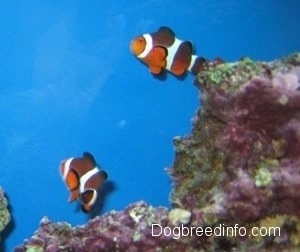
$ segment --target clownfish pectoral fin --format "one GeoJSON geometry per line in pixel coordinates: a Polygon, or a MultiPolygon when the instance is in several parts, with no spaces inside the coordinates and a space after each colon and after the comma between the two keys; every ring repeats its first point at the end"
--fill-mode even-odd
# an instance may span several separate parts
{"type": "Polygon", "coordinates": [[[83,154],[83,158],[85,158],[90,161],[93,167],[97,166],[96,161],[94,157],[91,153],[87,152],[84,152],[83,154]]]}
{"type": "Polygon", "coordinates": [[[77,190],[73,190],[73,192],[72,190],[68,200],[68,203],[70,203],[77,199],[79,195],[79,191],[77,190]]]}
{"type": "Polygon", "coordinates": [[[158,66],[149,66],[150,72],[155,75],[158,75],[162,73],[163,69],[162,67],[158,66]]]}
{"type": "Polygon", "coordinates": [[[162,71],[166,66],[166,62],[167,52],[166,48],[158,46],[152,49],[147,58],[147,63],[150,69],[151,73],[155,74],[156,75],[160,74],[162,71]]]}
{"type": "Polygon", "coordinates": [[[149,57],[150,55],[151,59],[157,62],[160,62],[165,61],[166,57],[167,57],[168,53],[166,48],[161,46],[158,46],[154,47],[151,51],[149,57]]]}

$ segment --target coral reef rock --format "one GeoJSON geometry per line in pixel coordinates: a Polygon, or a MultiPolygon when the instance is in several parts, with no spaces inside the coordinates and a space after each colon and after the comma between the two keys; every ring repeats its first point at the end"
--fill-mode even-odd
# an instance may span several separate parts
{"type": "Polygon", "coordinates": [[[1,233],[11,220],[11,216],[8,207],[8,202],[5,196],[5,194],[4,190],[0,187],[0,233],[1,233]]]}
{"type": "Polygon", "coordinates": [[[154,208],[141,201],[129,206],[123,211],[119,212],[115,211],[110,212],[101,217],[97,217],[89,221],[86,225],[82,226],[72,227],[66,223],[53,223],[46,217],[43,218],[38,229],[30,240],[26,240],[23,245],[16,248],[15,251],[79,251],[149,251],[153,250],[157,247],[165,245],[172,238],[165,235],[152,237],[152,224],[156,224],[157,227],[168,225],[168,209],[163,207],[154,208]]]}
{"type": "MultiPolygon", "coordinates": [[[[202,105],[194,119],[192,133],[186,137],[178,137],[174,139],[176,158],[173,166],[169,171],[173,179],[174,186],[171,196],[172,206],[194,211],[198,210],[198,218],[193,218],[193,225],[208,225],[213,226],[222,223],[229,226],[239,224],[250,228],[254,225],[259,225],[264,218],[275,219],[279,216],[283,216],[280,241],[278,237],[267,237],[251,241],[244,238],[244,244],[252,245],[256,248],[268,247],[281,250],[281,246],[289,249],[294,246],[299,246],[299,239],[292,239],[288,232],[292,232],[300,237],[300,88],[300,54],[294,54],[284,59],[271,62],[255,62],[247,58],[235,63],[226,63],[210,68],[198,74],[196,85],[201,91],[201,101],[202,105]],[[288,223],[294,227],[292,231],[287,229],[288,223]]],[[[223,237],[221,249],[232,248],[241,244],[236,240],[223,237]]]]}
{"type": "Polygon", "coordinates": [[[178,225],[183,224],[185,225],[189,223],[191,219],[191,212],[188,211],[183,209],[177,208],[173,208],[169,213],[168,218],[170,222],[171,222],[173,226],[180,226],[178,225]]]}
{"type": "Polygon", "coordinates": [[[11,216],[8,207],[8,200],[6,199],[4,190],[0,187],[0,232],[4,230],[4,229],[8,224],[11,220],[11,216]]]}
{"type": "Polygon", "coordinates": [[[209,65],[198,74],[195,85],[199,89],[201,106],[194,117],[192,131],[187,137],[174,137],[175,156],[174,165],[167,170],[173,181],[173,187],[170,197],[173,209],[169,210],[163,207],[154,208],[143,202],[134,203],[121,212],[113,211],[89,221],[85,226],[72,227],[65,223],[53,223],[44,218],[34,236],[18,247],[15,251],[231,251],[295,251],[300,249],[300,84],[300,54],[294,54],[289,57],[271,62],[256,62],[246,58],[234,63],[224,63],[217,65],[209,65]]]}

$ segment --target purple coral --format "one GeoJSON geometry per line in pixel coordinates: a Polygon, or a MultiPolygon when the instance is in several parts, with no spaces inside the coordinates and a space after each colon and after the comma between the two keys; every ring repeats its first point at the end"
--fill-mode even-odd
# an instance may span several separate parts
{"type": "MultiPolygon", "coordinates": [[[[247,84],[229,102],[233,104],[227,117],[228,125],[220,137],[219,146],[228,151],[239,151],[242,157],[249,158],[255,154],[256,145],[260,145],[259,154],[270,155],[274,154],[274,150],[271,144],[272,140],[277,141],[281,139],[292,140],[293,134],[297,129],[297,123],[291,127],[290,123],[291,119],[298,120],[300,107],[300,92],[296,89],[291,89],[289,83],[278,83],[279,79],[276,78],[272,79],[255,77],[247,84]]],[[[286,152],[284,155],[299,155],[300,151],[299,144],[299,139],[296,138],[293,144],[293,150],[296,153],[292,153],[290,147],[285,146],[286,152]]],[[[218,106],[217,102],[215,105],[218,106]]]]}
{"type": "MultiPolygon", "coordinates": [[[[216,143],[219,148],[226,153],[228,161],[228,168],[232,174],[235,174],[235,178],[225,187],[228,194],[226,206],[232,218],[236,218],[245,221],[252,221],[262,217],[264,215],[278,213],[290,213],[300,215],[299,201],[300,199],[300,180],[291,179],[290,173],[299,178],[300,172],[300,94],[295,83],[298,83],[299,75],[289,73],[285,74],[278,74],[271,78],[255,77],[235,94],[229,102],[232,106],[228,108],[227,115],[227,125],[220,133],[216,143]],[[279,163],[277,168],[270,172],[272,177],[272,183],[264,188],[260,188],[255,185],[252,174],[255,174],[258,164],[264,159],[278,159],[279,163]],[[286,199],[289,204],[290,208],[284,211],[278,201],[286,199]]],[[[218,103],[213,104],[217,107],[218,103]]]]}
{"type": "Polygon", "coordinates": [[[154,208],[142,202],[138,202],[129,206],[123,211],[119,212],[113,211],[101,217],[97,217],[89,221],[86,225],[73,228],[66,223],[52,223],[47,217],[41,221],[39,229],[35,233],[31,240],[27,240],[23,245],[14,250],[18,252],[25,251],[29,248],[41,248],[45,251],[54,252],[63,250],[66,251],[149,251],[159,246],[163,246],[173,239],[171,236],[152,236],[151,224],[153,223],[165,226],[168,222],[168,212],[167,208],[154,208]]]}

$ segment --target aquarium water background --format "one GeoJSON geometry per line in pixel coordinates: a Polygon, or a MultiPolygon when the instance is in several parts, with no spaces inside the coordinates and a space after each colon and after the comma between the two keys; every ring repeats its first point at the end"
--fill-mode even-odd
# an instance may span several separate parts
{"type": "Polygon", "coordinates": [[[0,165],[1,169],[0,184],[4,189],[9,200],[13,221],[2,234],[2,251],[9,251],[33,234],[43,216],[47,216],[53,221],[67,221],[73,225],[84,224],[91,217],[103,214],[113,209],[120,210],[132,202],[143,200],[155,206],[162,205],[169,206],[168,198],[172,183],[163,168],[171,166],[174,158],[172,137],[187,135],[191,129],[191,120],[198,106],[198,91],[193,84],[194,76],[188,75],[184,78],[177,78],[169,74],[164,79],[156,78],[129,51],[130,40],[137,35],[156,31],[162,24],[171,27],[180,39],[192,40],[197,54],[212,59],[219,56],[228,61],[235,61],[246,55],[256,60],[267,61],[284,56],[299,50],[300,40],[300,2],[296,0],[276,1],[177,1],[171,0],[131,1],[0,1],[0,114],[1,118],[0,137],[0,165]],[[77,203],[67,204],[68,192],[59,175],[58,167],[61,160],[74,156],[81,156],[84,151],[92,152],[99,164],[109,173],[109,180],[102,189],[101,199],[92,214],[83,214],[77,203]]]}

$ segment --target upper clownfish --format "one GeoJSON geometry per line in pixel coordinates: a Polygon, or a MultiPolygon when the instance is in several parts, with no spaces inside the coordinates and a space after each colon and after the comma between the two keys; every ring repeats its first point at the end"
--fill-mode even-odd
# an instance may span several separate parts
{"type": "Polygon", "coordinates": [[[82,210],[85,212],[89,212],[96,201],[98,192],[97,191],[98,189],[107,178],[108,177],[107,173],[103,170],[99,169],[93,155],[87,152],[84,152],[82,157],[78,158],[71,158],[64,160],[60,163],[60,171],[61,175],[67,186],[70,192],[70,194],[68,202],[71,202],[77,199],[82,205],[82,210]]]}
{"type": "Polygon", "coordinates": [[[194,74],[199,73],[203,68],[207,62],[204,58],[193,55],[193,47],[191,41],[182,41],[175,37],[175,33],[168,27],[160,27],[158,31],[153,33],[147,33],[139,36],[132,40],[130,45],[130,49],[134,55],[138,58],[143,62],[148,65],[151,72],[156,75],[161,74],[163,71],[165,69],[173,73],[174,75],[179,76],[183,75],[187,70],[194,74]]]}

